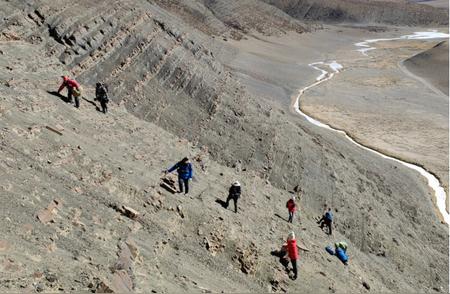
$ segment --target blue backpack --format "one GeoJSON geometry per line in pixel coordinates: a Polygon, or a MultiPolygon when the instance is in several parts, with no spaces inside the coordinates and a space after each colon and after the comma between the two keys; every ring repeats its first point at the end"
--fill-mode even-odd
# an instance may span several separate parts
{"type": "Polygon", "coordinates": [[[347,263],[349,258],[345,251],[341,248],[337,248],[335,253],[339,260],[344,263],[347,263]]]}

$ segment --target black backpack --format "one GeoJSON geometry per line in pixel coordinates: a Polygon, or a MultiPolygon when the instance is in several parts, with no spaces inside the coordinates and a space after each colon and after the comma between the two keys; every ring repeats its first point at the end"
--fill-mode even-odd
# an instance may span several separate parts
{"type": "Polygon", "coordinates": [[[106,85],[104,84],[102,84],[98,87],[97,92],[97,96],[98,100],[105,102],[109,102],[108,95],[108,89],[106,85]]]}

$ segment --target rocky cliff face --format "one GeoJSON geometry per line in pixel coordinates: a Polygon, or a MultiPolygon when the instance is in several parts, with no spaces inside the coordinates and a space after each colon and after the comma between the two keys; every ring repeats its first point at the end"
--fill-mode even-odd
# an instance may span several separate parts
{"type": "MultiPolygon", "coordinates": [[[[75,143],[64,137],[71,146],[59,152],[74,154],[73,165],[60,164],[62,172],[44,167],[41,156],[43,152],[54,152],[60,141],[48,143],[41,141],[24,143],[28,136],[20,130],[12,130],[14,115],[8,115],[9,125],[5,131],[4,149],[9,158],[26,158],[42,179],[49,173],[49,179],[58,183],[57,193],[72,200],[71,205],[88,209],[90,201],[106,210],[104,217],[117,215],[106,208],[117,209],[101,195],[108,192],[119,203],[131,203],[144,207],[145,181],[150,177],[156,178],[169,159],[160,155],[170,149],[172,158],[189,150],[182,147],[171,149],[167,147],[188,141],[201,150],[218,163],[211,176],[202,171],[201,186],[205,192],[195,194],[201,201],[190,205],[192,233],[207,219],[201,218],[198,207],[209,211],[211,217],[215,215],[214,197],[226,190],[220,175],[226,169],[227,180],[240,176],[249,181],[254,178],[250,208],[245,212],[252,217],[247,230],[237,231],[232,217],[227,217],[224,227],[230,226],[230,234],[235,234],[237,245],[247,234],[263,236],[256,239],[264,245],[257,254],[266,256],[270,248],[268,238],[278,232],[280,223],[272,216],[270,223],[260,222],[266,214],[265,208],[275,205],[269,199],[277,199],[277,204],[282,210],[287,191],[298,185],[304,189],[302,203],[308,229],[314,229],[313,216],[321,211],[325,203],[331,204],[339,213],[338,236],[349,239],[361,264],[358,274],[367,276],[381,290],[416,289],[425,290],[448,285],[446,227],[438,222],[430,201],[424,201],[430,192],[417,182],[417,176],[394,163],[385,162],[324,131],[317,130],[268,101],[263,101],[249,95],[228,70],[214,56],[228,52],[226,43],[205,33],[210,31],[233,36],[253,29],[268,33],[281,32],[286,29],[302,30],[303,26],[272,6],[267,5],[255,6],[256,1],[239,1],[229,5],[219,1],[192,2],[186,12],[174,13],[177,2],[152,3],[145,1],[86,1],[71,3],[64,1],[15,1],[2,4],[1,41],[15,46],[4,48],[3,68],[12,68],[2,73],[2,87],[9,89],[6,99],[8,108],[20,107],[25,112],[16,123],[24,127],[36,118],[44,123],[47,115],[51,115],[53,123],[68,116],[64,129],[79,124],[87,133],[77,130],[77,140],[85,140],[93,151],[98,146],[102,151],[87,157],[78,157],[75,143]],[[44,91],[57,86],[57,77],[64,72],[63,67],[88,89],[98,80],[104,80],[112,90],[112,101],[127,109],[120,115],[113,115],[114,120],[95,120],[100,126],[88,123],[96,112],[78,117],[50,99],[44,91]],[[101,167],[98,157],[103,151],[110,155],[103,160],[118,160],[120,164],[133,165],[125,155],[135,150],[147,155],[146,145],[155,146],[152,157],[140,164],[136,178],[127,176],[111,186],[107,192],[96,190],[107,182],[109,171],[115,168],[111,163],[101,167]],[[82,188],[94,194],[87,202],[74,200],[66,190],[75,188],[76,181],[87,180],[82,188]],[[268,31],[256,21],[245,19],[253,10],[276,24],[268,31]],[[31,147],[38,143],[46,147],[32,154],[13,145],[31,147]],[[216,193],[203,203],[202,195],[209,192],[211,181],[216,193]],[[30,54],[20,53],[16,43],[24,44],[30,54]],[[54,69],[55,81],[52,85],[52,72],[41,72],[42,68],[54,69]],[[25,98],[33,95],[36,88],[40,91],[38,96],[28,102],[25,98]],[[198,30],[190,26],[199,23],[203,16],[206,20],[198,30]],[[192,15],[206,8],[201,17],[192,19],[192,15]],[[129,140],[137,140],[133,147],[122,145],[129,140]],[[263,193],[261,187],[270,183],[274,186],[263,193]],[[38,118],[32,112],[46,109],[38,118]],[[136,182],[132,190],[126,183],[131,180],[136,182]],[[110,135],[97,137],[96,131],[110,135]],[[22,97],[15,105],[14,95],[22,97]],[[146,137],[156,137],[154,141],[146,141],[146,137]],[[271,11],[277,11],[276,15],[266,15],[271,11]],[[56,110],[65,111],[60,116],[56,110]],[[128,198],[130,192],[136,199],[128,198]]],[[[162,270],[143,268],[142,275],[153,276],[178,270],[177,264],[168,260],[182,247],[183,254],[195,252],[195,257],[185,264],[198,264],[206,271],[214,271],[213,281],[226,281],[227,289],[241,291],[266,289],[269,273],[265,270],[273,265],[267,255],[257,276],[248,280],[240,275],[240,287],[233,288],[234,274],[224,277],[231,260],[250,259],[249,264],[253,263],[254,255],[245,253],[254,246],[246,243],[241,245],[237,256],[219,228],[213,226],[204,246],[208,251],[199,250],[198,238],[191,239],[183,235],[182,221],[172,224],[169,206],[159,215],[150,209],[144,226],[148,230],[139,237],[144,248],[153,224],[159,223],[161,239],[176,233],[175,242],[161,258],[169,265],[162,270]],[[213,263],[209,253],[219,255],[221,262],[213,263]],[[222,254],[222,245],[230,251],[222,254]],[[177,230],[166,229],[173,225],[177,230]]],[[[328,265],[327,256],[311,255],[312,264],[328,265]]],[[[322,251],[324,239],[314,232],[310,240],[322,251]]],[[[166,285],[165,291],[184,289],[183,282],[177,280],[177,287],[171,288],[166,285]]],[[[4,189],[20,187],[20,182],[12,181],[4,185],[4,189]]],[[[96,263],[106,272],[107,255],[96,263]]],[[[313,267],[306,267],[310,280],[317,274],[313,267]]],[[[321,283],[303,287],[298,285],[292,289],[313,289],[321,283]]],[[[42,193],[50,187],[32,182],[42,193]]],[[[355,290],[361,290],[357,278],[351,282],[355,290]]],[[[196,280],[195,270],[190,268],[188,278],[196,280]]],[[[148,289],[145,280],[140,279],[140,289],[148,289]]],[[[154,244],[156,250],[165,251],[163,244],[154,244]]],[[[158,256],[144,254],[144,262],[158,256]]],[[[33,205],[30,201],[27,206],[31,215],[33,205]]],[[[26,186],[20,193],[32,193],[26,186]]],[[[154,184],[149,193],[157,193],[154,184]]],[[[14,202],[14,190],[8,199],[14,202]]],[[[87,91],[87,98],[92,99],[92,92],[87,91]]],[[[69,215],[62,215],[68,224],[69,215]]],[[[110,245],[107,252],[114,254],[110,245]]],[[[126,231],[126,224],[119,227],[126,231]]],[[[278,212],[270,210],[270,216],[278,212]]]]}

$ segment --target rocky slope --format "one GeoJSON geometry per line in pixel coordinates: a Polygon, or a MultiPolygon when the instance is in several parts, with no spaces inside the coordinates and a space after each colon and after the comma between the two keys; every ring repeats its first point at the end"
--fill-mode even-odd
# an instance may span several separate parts
{"type": "Polygon", "coordinates": [[[185,290],[266,291],[364,291],[362,280],[378,291],[418,290],[425,291],[448,289],[448,230],[436,217],[431,200],[431,192],[415,173],[356,148],[343,139],[313,127],[270,102],[251,97],[215,56],[227,52],[227,44],[197,30],[162,6],[143,1],[78,1],[74,4],[53,1],[19,2],[2,2],[0,73],[2,95],[1,114],[1,167],[7,175],[1,179],[3,208],[1,252],[3,260],[2,290],[16,291],[25,288],[44,290],[125,290],[169,292],[185,290]],[[292,227],[311,251],[303,256],[299,282],[290,282],[270,252],[278,247],[290,227],[275,214],[283,214],[287,191],[298,185],[303,188],[301,222],[292,227]],[[186,154],[196,157],[195,166],[198,173],[192,198],[171,195],[158,187],[160,171],[186,154]],[[69,71],[82,83],[87,91],[79,112],[46,92],[57,88],[60,75],[69,71]],[[215,203],[216,198],[224,198],[228,184],[237,177],[242,181],[245,189],[240,213],[236,216],[215,203]],[[102,117],[91,104],[93,83],[98,80],[106,81],[112,90],[114,103],[110,115],[102,117]],[[320,214],[325,203],[337,209],[337,233],[328,239],[316,227],[313,217],[320,214]],[[352,267],[345,268],[323,252],[324,245],[343,239],[351,243],[352,267]],[[134,220],[124,216],[123,204],[137,210],[141,215],[134,220]]]}

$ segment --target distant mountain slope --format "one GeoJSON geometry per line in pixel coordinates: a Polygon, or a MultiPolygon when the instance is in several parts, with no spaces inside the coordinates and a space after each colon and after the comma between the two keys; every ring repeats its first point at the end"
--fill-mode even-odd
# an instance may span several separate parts
{"type": "Polygon", "coordinates": [[[383,23],[397,25],[448,25],[448,12],[444,10],[439,9],[428,6],[411,3],[406,3],[386,1],[338,0],[262,0],[267,3],[271,4],[279,8],[295,18],[303,20],[316,20],[338,22],[383,23]]]}
{"type": "Polygon", "coordinates": [[[445,41],[438,44],[432,48],[416,55],[408,59],[403,62],[407,69],[416,75],[424,79],[436,87],[444,93],[449,95],[449,50],[448,41],[445,41]]]}
{"type": "Polygon", "coordinates": [[[448,11],[449,7],[449,1],[447,0],[410,0],[411,2],[415,2],[419,4],[429,5],[434,7],[447,9],[448,11]]]}
{"type": "Polygon", "coordinates": [[[197,29],[208,34],[228,36],[238,39],[245,33],[252,31],[256,31],[263,34],[279,34],[291,30],[299,33],[308,31],[307,25],[305,25],[276,7],[257,0],[227,1],[229,0],[156,0],[157,3],[171,12],[177,15],[197,29]]]}

